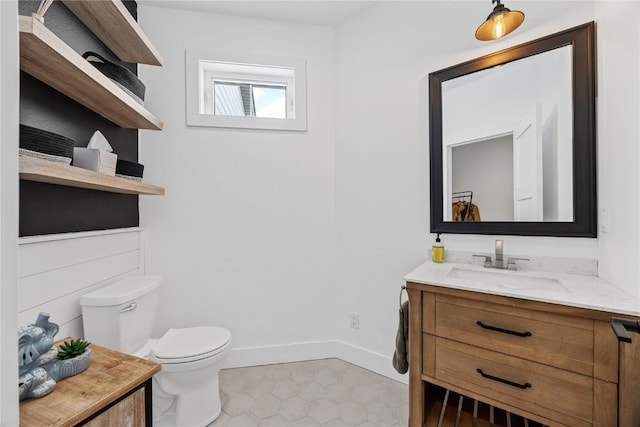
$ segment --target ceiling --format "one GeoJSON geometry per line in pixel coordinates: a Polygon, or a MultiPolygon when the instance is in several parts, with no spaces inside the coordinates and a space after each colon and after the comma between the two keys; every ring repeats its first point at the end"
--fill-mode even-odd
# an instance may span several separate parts
{"type": "Polygon", "coordinates": [[[273,0],[251,1],[237,0],[233,1],[181,0],[139,0],[138,3],[145,6],[161,7],[211,13],[249,17],[328,26],[336,26],[376,4],[381,1],[339,0],[299,0],[279,1],[273,0]]]}

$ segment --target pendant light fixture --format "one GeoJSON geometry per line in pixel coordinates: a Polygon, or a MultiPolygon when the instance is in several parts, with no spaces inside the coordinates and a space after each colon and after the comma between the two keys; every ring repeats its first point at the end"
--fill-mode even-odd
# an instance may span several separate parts
{"type": "Polygon", "coordinates": [[[517,11],[512,11],[504,6],[499,0],[492,0],[492,4],[497,3],[494,9],[483,24],[480,25],[476,31],[475,36],[478,40],[487,41],[498,39],[510,33],[521,25],[525,16],[523,12],[517,11]]]}

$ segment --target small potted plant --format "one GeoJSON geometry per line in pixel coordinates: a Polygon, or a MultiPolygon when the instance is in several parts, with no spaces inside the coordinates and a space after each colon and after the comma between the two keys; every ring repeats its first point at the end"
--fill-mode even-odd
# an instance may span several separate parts
{"type": "Polygon", "coordinates": [[[58,369],[57,375],[52,375],[57,380],[59,380],[80,373],[88,368],[91,358],[91,349],[87,347],[91,344],[83,339],[72,339],[60,345],[57,355],[58,360],[54,363],[58,369]]]}
{"type": "Polygon", "coordinates": [[[79,356],[85,352],[90,343],[82,339],[71,339],[70,341],[66,341],[60,345],[59,351],[57,355],[58,359],[63,360],[70,359],[79,356]]]}

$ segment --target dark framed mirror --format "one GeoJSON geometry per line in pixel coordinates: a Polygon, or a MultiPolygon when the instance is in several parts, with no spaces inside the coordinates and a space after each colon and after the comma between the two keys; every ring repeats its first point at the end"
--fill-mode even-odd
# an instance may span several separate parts
{"type": "Polygon", "coordinates": [[[597,237],[595,112],[595,59],[594,26],[593,22],[472,60],[429,74],[431,233],[522,235],[573,237],[597,237]]]}

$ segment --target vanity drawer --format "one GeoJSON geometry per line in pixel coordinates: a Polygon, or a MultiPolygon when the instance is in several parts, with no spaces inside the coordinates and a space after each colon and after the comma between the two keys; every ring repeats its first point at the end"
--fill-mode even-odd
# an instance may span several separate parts
{"type": "Polygon", "coordinates": [[[438,295],[436,299],[435,330],[436,335],[502,353],[515,356],[586,375],[593,376],[594,350],[593,320],[550,313],[443,295],[438,295]]]}
{"type": "Polygon", "coordinates": [[[589,377],[499,353],[442,338],[436,338],[435,373],[436,379],[488,397],[512,406],[555,420],[563,425],[575,427],[592,425],[593,413],[593,379],[589,377]]]}

